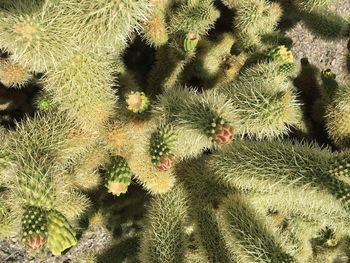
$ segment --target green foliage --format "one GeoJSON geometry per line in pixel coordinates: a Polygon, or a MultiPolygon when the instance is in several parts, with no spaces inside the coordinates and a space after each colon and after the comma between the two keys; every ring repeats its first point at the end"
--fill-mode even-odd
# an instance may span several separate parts
{"type": "Polygon", "coordinates": [[[262,221],[257,218],[256,213],[249,208],[249,204],[244,201],[240,196],[235,195],[226,201],[223,208],[227,226],[227,231],[231,232],[236,240],[235,245],[241,246],[244,251],[251,256],[253,260],[257,259],[262,262],[290,263],[296,261],[293,257],[283,251],[282,242],[275,237],[274,233],[269,231],[262,221]]]}
{"type": "Polygon", "coordinates": [[[73,55],[60,63],[57,67],[58,71],[48,77],[46,81],[45,89],[53,95],[54,102],[58,104],[61,111],[66,112],[82,127],[88,130],[93,130],[100,129],[103,124],[112,116],[115,105],[116,97],[111,87],[113,82],[112,71],[110,64],[107,59],[93,53],[86,53],[82,52],[73,55]],[[80,96],[83,92],[86,96],[80,96]]]}
{"type": "Polygon", "coordinates": [[[176,33],[185,34],[191,32],[201,35],[205,34],[213,25],[215,21],[219,16],[219,12],[213,5],[212,0],[207,0],[203,1],[192,1],[194,2],[189,4],[183,3],[177,12],[172,15],[170,19],[170,25],[169,23],[170,31],[174,34],[178,34],[176,33]]]}
{"type": "Polygon", "coordinates": [[[222,92],[232,100],[233,111],[237,117],[238,122],[234,127],[237,134],[247,134],[259,138],[270,138],[285,134],[288,130],[288,125],[296,125],[300,117],[298,111],[299,104],[296,98],[295,92],[291,82],[287,76],[281,74],[281,63],[278,61],[271,61],[273,62],[259,63],[247,69],[238,77],[237,81],[233,82],[222,88],[222,92]]]}

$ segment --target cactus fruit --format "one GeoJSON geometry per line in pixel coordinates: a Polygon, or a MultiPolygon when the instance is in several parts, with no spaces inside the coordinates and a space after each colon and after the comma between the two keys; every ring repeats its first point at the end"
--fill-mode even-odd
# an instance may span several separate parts
{"type": "Polygon", "coordinates": [[[144,92],[130,92],[130,93],[126,95],[126,101],[128,110],[133,112],[134,113],[142,113],[146,111],[149,108],[150,104],[148,97],[146,96],[144,92]]]}
{"type": "Polygon", "coordinates": [[[64,250],[73,246],[76,245],[77,241],[75,234],[75,232],[65,217],[59,212],[55,210],[50,210],[47,214],[47,218],[48,236],[47,245],[53,255],[57,256],[61,254],[64,250]]]}
{"type": "Polygon", "coordinates": [[[43,248],[46,244],[48,237],[48,223],[47,212],[39,207],[32,206],[28,206],[24,208],[24,212],[22,216],[22,240],[29,248],[34,249],[39,249],[43,248]]]}
{"type": "Polygon", "coordinates": [[[110,193],[117,196],[127,192],[128,186],[130,185],[131,181],[132,174],[127,162],[123,157],[119,156],[114,156],[111,161],[111,164],[107,167],[106,176],[106,181],[105,185],[110,193]]]}

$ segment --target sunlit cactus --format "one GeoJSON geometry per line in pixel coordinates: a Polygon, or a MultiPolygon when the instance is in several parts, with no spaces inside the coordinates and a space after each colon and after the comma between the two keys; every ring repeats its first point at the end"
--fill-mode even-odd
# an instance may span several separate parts
{"type": "Polygon", "coordinates": [[[97,263],[119,262],[124,263],[339,263],[349,261],[350,155],[350,84],[335,75],[339,69],[320,69],[304,60],[298,61],[299,51],[292,46],[299,43],[286,33],[300,21],[317,37],[327,40],[346,40],[350,34],[349,18],[327,9],[338,2],[329,0],[291,0],[285,1],[253,0],[20,0],[0,1],[0,250],[10,242],[14,249],[8,257],[0,253],[0,261],[66,262],[97,263]]]}

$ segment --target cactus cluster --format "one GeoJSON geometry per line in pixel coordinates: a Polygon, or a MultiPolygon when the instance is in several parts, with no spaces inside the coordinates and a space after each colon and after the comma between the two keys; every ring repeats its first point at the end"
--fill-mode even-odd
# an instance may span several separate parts
{"type": "Polygon", "coordinates": [[[92,250],[76,262],[204,263],[255,262],[287,263],[346,262],[350,260],[349,239],[350,177],[350,87],[348,83],[339,83],[331,69],[314,70],[310,64],[295,59],[291,51],[292,42],[284,33],[284,25],[293,20],[301,20],[320,37],[327,39],[345,39],[350,37],[350,20],[327,9],[334,0],[217,0],[108,0],[100,1],[78,0],[15,0],[0,2],[0,240],[14,235],[32,258],[49,255],[59,262],[87,231],[104,227],[120,237],[113,241],[104,256],[92,250]],[[308,87],[298,87],[313,78],[304,72],[316,74],[317,92],[306,100],[308,87]],[[324,140],[316,136],[320,129],[324,140]]]}

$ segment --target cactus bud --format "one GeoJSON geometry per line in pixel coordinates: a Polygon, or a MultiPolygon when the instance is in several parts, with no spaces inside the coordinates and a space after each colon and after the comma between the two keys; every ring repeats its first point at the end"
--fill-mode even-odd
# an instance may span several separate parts
{"type": "Polygon", "coordinates": [[[173,164],[173,161],[172,156],[168,155],[163,157],[158,161],[157,166],[157,168],[162,171],[167,171],[172,168],[173,164]]]}
{"type": "Polygon", "coordinates": [[[173,163],[173,156],[171,152],[171,145],[175,139],[174,133],[172,127],[168,125],[161,127],[156,131],[152,134],[150,144],[150,153],[152,156],[152,162],[159,170],[163,171],[167,171],[172,167],[173,163]]]}
{"type": "Polygon", "coordinates": [[[217,118],[217,119],[213,121],[210,125],[209,130],[208,128],[207,133],[212,141],[218,144],[228,144],[232,141],[233,135],[233,129],[226,121],[221,118],[217,118]]]}
{"type": "Polygon", "coordinates": [[[46,212],[42,209],[38,207],[33,206],[26,207],[22,217],[22,240],[29,248],[34,249],[39,249],[43,248],[46,244],[48,231],[47,228],[47,221],[46,212]]]}
{"type": "Polygon", "coordinates": [[[135,113],[141,113],[145,111],[149,108],[150,102],[149,104],[149,100],[147,97],[144,93],[145,92],[131,92],[125,97],[127,97],[126,100],[128,110],[129,110],[135,113]]]}
{"type": "Polygon", "coordinates": [[[132,174],[130,169],[126,161],[123,157],[119,156],[112,157],[112,161],[110,165],[107,169],[106,178],[106,184],[105,184],[109,192],[113,194],[118,196],[123,193],[126,193],[129,185],[130,185],[131,181],[132,174]]]}
{"type": "Polygon", "coordinates": [[[280,46],[270,49],[269,50],[266,55],[269,59],[274,60],[279,60],[282,62],[289,63],[293,63],[293,55],[291,51],[283,45],[280,45],[280,46]]]}

